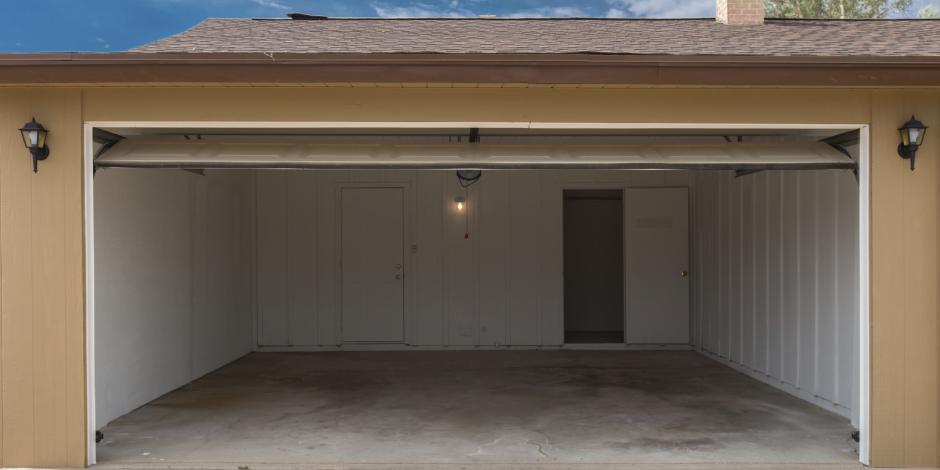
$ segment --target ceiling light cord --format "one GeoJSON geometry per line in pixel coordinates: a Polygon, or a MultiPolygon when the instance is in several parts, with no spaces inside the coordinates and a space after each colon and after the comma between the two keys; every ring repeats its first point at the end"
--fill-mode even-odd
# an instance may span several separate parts
{"type": "Polygon", "coordinates": [[[465,230],[464,239],[470,239],[470,212],[474,209],[470,199],[470,187],[479,182],[482,176],[482,171],[474,169],[461,169],[456,171],[458,182],[464,192],[464,201],[466,201],[466,206],[464,211],[465,221],[465,230]]]}

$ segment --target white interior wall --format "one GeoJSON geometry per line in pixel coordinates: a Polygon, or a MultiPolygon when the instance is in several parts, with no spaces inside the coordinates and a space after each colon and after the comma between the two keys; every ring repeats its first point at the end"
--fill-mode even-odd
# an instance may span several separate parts
{"type": "Polygon", "coordinates": [[[696,195],[693,208],[694,232],[693,344],[704,352],[758,378],[854,420],[857,419],[858,385],[858,185],[850,171],[770,171],[735,178],[732,171],[695,173],[693,180],[696,195]]]}
{"type": "Polygon", "coordinates": [[[257,171],[258,344],[269,347],[337,346],[341,341],[338,274],[337,188],[345,184],[400,183],[406,187],[406,224],[413,228],[406,243],[405,279],[406,299],[405,317],[406,343],[417,346],[513,346],[562,345],[564,340],[562,218],[564,189],[689,186],[689,173],[673,171],[485,171],[481,181],[464,194],[452,171],[257,171]],[[467,196],[471,238],[465,239],[465,215],[456,211],[454,197],[467,196]]]}
{"type": "Polygon", "coordinates": [[[96,427],[103,427],[110,421],[252,350],[251,227],[251,174],[247,172],[208,172],[205,177],[178,170],[112,170],[100,171],[95,177],[96,323],[96,427]]]}
{"type": "Polygon", "coordinates": [[[343,185],[399,183],[406,187],[406,222],[410,227],[406,264],[406,343],[418,346],[560,345],[563,341],[562,190],[693,185],[693,343],[703,352],[777,386],[849,417],[857,407],[857,185],[848,171],[766,172],[735,179],[730,172],[613,171],[490,171],[469,191],[470,239],[464,239],[464,216],[454,209],[454,196],[464,195],[452,171],[292,171],[210,172],[204,177],[172,170],[105,170],[96,175],[97,376],[98,426],[248,352],[253,345],[310,347],[339,345],[337,189],[343,185]],[[253,335],[251,307],[258,304],[257,335],[253,335]],[[256,281],[252,289],[252,262],[256,263],[256,281]]]}

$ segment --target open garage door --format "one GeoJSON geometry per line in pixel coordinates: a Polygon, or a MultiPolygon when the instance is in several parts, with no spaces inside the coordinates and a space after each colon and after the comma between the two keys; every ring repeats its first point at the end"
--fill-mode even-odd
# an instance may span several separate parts
{"type": "Polygon", "coordinates": [[[180,168],[251,168],[260,169],[335,168],[376,169],[399,167],[415,169],[441,169],[464,168],[497,169],[529,168],[534,169],[740,169],[854,169],[857,163],[837,147],[821,141],[783,142],[716,140],[669,138],[650,139],[572,138],[545,136],[523,139],[504,137],[488,137],[486,142],[475,142],[471,132],[468,142],[443,143],[427,142],[381,142],[361,137],[350,141],[316,137],[251,136],[157,136],[128,138],[118,142],[96,159],[96,167],[180,168]]]}
{"type": "Polygon", "coordinates": [[[862,213],[866,179],[859,134],[848,128],[728,129],[471,129],[463,122],[460,129],[96,128],[85,159],[90,218],[91,382],[90,426],[103,437],[93,448],[103,464],[115,467],[228,465],[439,464],[579,465],[691,464],[698,465],[850,465],[858,460],[851,434],[865,425],[862,375],[862,213]]]}

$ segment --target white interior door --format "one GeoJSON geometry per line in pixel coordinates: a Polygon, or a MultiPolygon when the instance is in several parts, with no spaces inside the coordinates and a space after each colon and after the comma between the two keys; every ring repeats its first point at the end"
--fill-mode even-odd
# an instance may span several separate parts
{"type": "Polygon", "coordinates": [[[341,195],[342,293],[342,334],[344,342],[402,342],[404,337],[403,324],[404,290],[403,248],[404,244],[403,205],[403,188],[344,188],[341,195]]]}
{"type": "Polygon", "coordinates": [[[625,336],[627,344],[689,344],[689,277],[688,188],[629,188],[624,195],[625,319],[625,336]]]}

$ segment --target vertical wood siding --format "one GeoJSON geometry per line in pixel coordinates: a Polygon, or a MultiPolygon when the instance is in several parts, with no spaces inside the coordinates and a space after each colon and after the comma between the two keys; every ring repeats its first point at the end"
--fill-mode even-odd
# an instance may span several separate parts
{"type": "MultiPolygon", "coordinates": [[[[182,121],[382,121],[473,121],[801,123],[872,123],[872,371],[872,460],[878,466],[937,465],[940,436],[940,341],[938,293],[940,194],[940,140],[935,132],[940,116],[940,90],[674,88],[653,89],[473,88],[197,87],[98,87],[81,89],[11,88],[0,90],[0,384],[0,463],[5,466],[83,465],[85,441],[84,406],[81,168],[81,120],[182,121]],[[34,115],[50,127],[53,154],[33,176],[15,129],[34,115]],[[933,127],[919,156],[918,171],[912,174],[896,155],[897,127],[914,113],[933,127]],[[37,414],[36,407],[48,401],[64,403],[37,414]],[[34,302],[32,287],[52,298],[34,302]],[[64,324],[65,343],[53,344],[52,338],[61,338],[64,324]],[[50,251],[33,249],[33,242],[50,251]]],[[[788,306],[786,298],[796,287],[771,268],[768,283],[784,287],[768,291],[771,348],[778,348],[793,336],[786,332],[796,328],[774,309],[788,306]]],[[[421,260],[420,284],[432,287],[418,292],[423,315],[439,310],[441,292],[433,275],[443,259],[428,256],[421,260]]],[[[768,370],[783,377],[796,377],[795,363],[770,356],[768,370]]],[[[706,340],[720,347],[725,317],[702,327],[706,340]]],[[[317,322],[319,341],[328,343],[335,328],[332,316],[321,316],[317,322]]],[[[443,330],[433,315],[414,320],[424,334],[443,330]]],[[[783,220],[790,215],[782,209],[782,218],[767,221],[770,233],[790,233],[783,220]]],[[[317,241],[317,257],[329,256],[333,233],[317,241]]],[[[435,224],[442,211],[429,206],[417,223],[435,224]]],[[[718,285],[706,298],[724,307],[730,300],[718,285]]],[[[707,267],[718,274],[713,284],[727,275],[727,264],[707,267]]],[[[768,192],[796,190],[771,180],[768,192]]],[[[329,279],[317,279],[318,291],[335,288],[329,279]]],[[[719,249],[724,236],[707,239],[712,249],[719,249]]],[[[771,253],[787,241],[768,238],[771,253]]],[[[325,211],[328,207],[319,186],[317,205],[325,211]]],[[[318,296],[318,305],[326,307],[324,297],[318,296]]]]}
{"type": "Polygon", "coordinates": [[[74,90],[0,90],[0,314],[0,466],[11,467],[82,466],[85,462],[85,412],[82,203],[81,136],[81,94],[74,90]],[[17,129],[34,116],[49,129],[50,158],[40,164],[39,174],[34,174],[17,129]]]}
{"type": "MultiPolygon", "coordinates": [[[[607,89],[595,88],[485,88],[456,86],[452,88],[210,87],[87,88],[82,91],[85,120],[240,121],[471,121],[755,123],[870,123],[872,135],[871,241],[872,391],[872,458],[875,466],[940,465],[937,443],[940,439],[940,390],[937,380],[940,370],[940,310],[937,300],[938,238],[935,225],[940,215],[937,191],[940,186],[940,144],[934,124],[919,158],[919,170],[912,174],[897,156],[897,127],[915,113],[926,122],[940,123],[940,91],[825,88],[810,89],[712,88],[607,89]]],[[[59,90],[5,91],[3,112],[25,118],[37,101],[54,99],[59,90]],[[6,107],[8,97],[24,97],[15,108],[6,107]]],[[[331,316],[320,317],[319,334],[330,331],[331,316]]],[[[14,142],[10,124],[0,130],[5,142],[14,142]]],[[[771,345],[793,336],[772,334],[771,345]]],[[[788,375],[791,363],[772,364],[788,375]]],[[[319,240],[318,254],[333,240],[319,240]]],[[[426,296],[440,295],[437,289],[428,289],[426,296]]],[[[771,270],[771,282],[781,274],[771,270]]],[[[425,276],[423,284],[438,282],[425,276]]],[[[784,289],[793,288],[783,279],[784,289]]],[[[424,259],[432,264],[441,260],[424,259]]]]}
{"type": "Polygon", "coordinates": [[[872,410],[872,465],[877,466],[933,467],[940,464],[940,381],[938,364],[940,357],[940,279],[938,250],[940,221],[940,139],[937,133],[929,134],[918,154],[916,171],[910,172],[908,162],[897,157],[898,127],[914,114],[923,121],[940,124],[940,92],[873,91],[872,112],[871,302],[872,410]]]}

